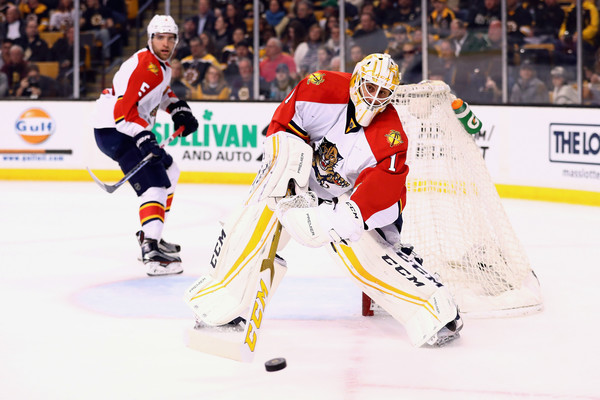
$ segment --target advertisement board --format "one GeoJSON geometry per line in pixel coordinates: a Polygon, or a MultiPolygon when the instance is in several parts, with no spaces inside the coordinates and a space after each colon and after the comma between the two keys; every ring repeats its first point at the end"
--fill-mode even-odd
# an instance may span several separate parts
{"type": "MultiPolygon", "coordinates": [[[[544,189],[553,190],[582,191],[600,195],[600,122],[596,122],[598,110],[589,108],[487,106],[471,106],[483,123],[483,129],[475,138],[485,160],[493,181],[498,185],[525,188],[541,193],[544,189]]],[[[102,179],[116,180],[123,176],[116,163],[100,152],[95,143],[92,124],[94,101],[1,101],[0,106],[0,179],[40,179],[77,180],[90,179],[85,168],[89,167],[102,179]]],[[[167,147],[182,171],[181,182],[249,183],[260,165],[264,133],[278,104],[261,102],[189,102],[200,125],[198,131],[185,138],[177,138],[167,147]]],[[[159,112],[153,131],[161,141],[175,130],[168,114],[159,112]]]]}

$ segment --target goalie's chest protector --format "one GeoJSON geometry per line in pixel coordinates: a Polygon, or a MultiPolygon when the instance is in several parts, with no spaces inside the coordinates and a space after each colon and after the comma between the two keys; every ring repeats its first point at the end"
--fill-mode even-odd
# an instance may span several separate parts
{"type": "MultiPolygon", "coordinates": [[[[308,140],[314,149],[310,187],[320,198],[329,199],[340,195],[353,189],[359,174],[365,169],[376,165],[381,156],[375,137],[384,135],[385,127],[389,125],[389,118],[381,118],[388,110],[376,118],[366,129],[357,124],[354,119],[354,111],[349,99],[349,88],[350,74],[327,71],[314,73],[300,83],[285,101],[295,101],[293,116],[286,128],[308,140]]],[[[390,106],[391,112],[395,115],[395,110],[390,106]]],[[[283,108],[287,107],[284,100],[283,108]]]]}

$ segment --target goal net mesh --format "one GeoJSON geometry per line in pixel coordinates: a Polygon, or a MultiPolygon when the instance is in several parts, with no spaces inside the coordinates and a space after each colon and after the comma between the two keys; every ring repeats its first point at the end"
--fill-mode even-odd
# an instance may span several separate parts
{"type": "Polygon", "coordinates": [[[453,111],[451,103],[454,98],[448,86],[442,82],[431,81],[418,84],[401,86],[393,101],[409,139],[407,162],[409,166],[407,204],[403,214],[402,242],[414,245],[417,253],[423,257],[424,265],[429,272],[438,274],[440,279],[451,291],[462,312],[482,316],[527,314],[541,309],[542,303],[538,282],[532,270],[527,256],[508,219],[479,149],[473,137],[467,133],[453,111]]]}

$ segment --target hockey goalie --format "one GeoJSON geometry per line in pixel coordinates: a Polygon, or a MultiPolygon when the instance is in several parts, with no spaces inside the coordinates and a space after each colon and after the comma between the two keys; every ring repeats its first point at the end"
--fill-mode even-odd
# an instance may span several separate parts
{"type": "MultiPolygon", "coordinates": [[[[264,308],[286,271],[285,262],[277,257],[270,267],[263,260],[273,260],[274,250],[282,248],[290,237],[307,247],[326,247],[360,289],[404,326],[413,345],[442,345],[458,337],[463,324],[457,307],[448,290],[424,269],[422,261],[410,247],[401,244],[402,211],[406,204],[406,180],[409,168],[406,164],[407,137],[394,107],[388,106],[401,81],[398,67],[388,54],[371,54],[357,64],[352,74],[329,71],[316,72],[303,79],[277,108],[269,126],[264,151],[264,161],[243,204],[224,225],[211,260],[212,272],[198,280],[186,291],[185,299],[201,323],[214,327],[243,320],[258,329],[264,308]]],[[[251,341],[251,333],[245,337],[251,341]]]]}

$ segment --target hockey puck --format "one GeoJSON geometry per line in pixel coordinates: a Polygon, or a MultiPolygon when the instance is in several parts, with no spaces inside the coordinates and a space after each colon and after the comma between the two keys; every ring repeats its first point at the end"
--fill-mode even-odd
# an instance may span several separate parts
{"type": "Polygon", "coordinates": [[[284,358],[276,358],[266,361],[265,363],[265,369],[270,372],[278,371],[283,369],[287,366],[286,359],[284,358]]]}

